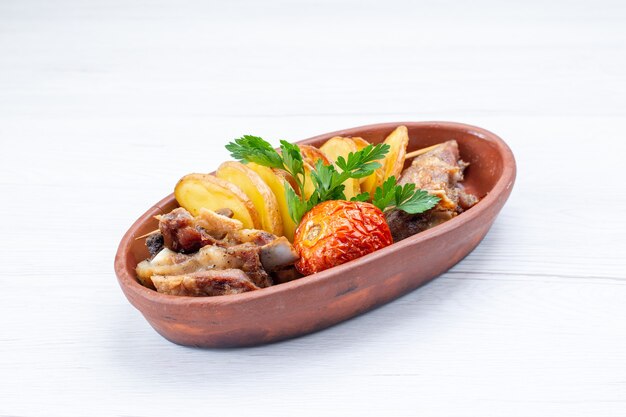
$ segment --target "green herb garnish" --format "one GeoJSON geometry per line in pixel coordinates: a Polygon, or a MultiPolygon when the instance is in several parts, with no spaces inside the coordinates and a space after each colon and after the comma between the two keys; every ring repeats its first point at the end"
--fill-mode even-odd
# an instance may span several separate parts
{"type": "Polygon", "coordinates": [[[389,208],[395,208],[406,212],[410,214],[415,214],[424,212],[434,207],[439,202],[440,198],[432,195],[426,191],[416,188],[415,184],[410,183],[403,186],[397,185],[395,177],[391,176],[383,183],[382,187],[378,187],[375,191],[372,203],[383,211],[389,208]]]}
{"type": "MultiPolygon", "coordinates": [[[[233,158],[244,163],[253,162],[267,167],[283,169],[293,176],[299,190],[299,196],[289,183],[285,182],[286,198],[291,217],[297,225],[304,214],[321,202],[332,200],[346,200],[343,183],[349,179],[359,179],[373,174],[381,165],[378,161],[384,158],[390,148],[388,144],[369,145],[359,151],[351,153],[345,158],[339,157],[334,165],[324,165],[321,160],[318,160],[311,175],[315,190],[307,201],[304,196],[305,175],[303,159],[299,147],[284,140],[280,141],[280,154],[271,145],[260,137],[246,135],[226,145],[233,158]]],[[[396,208],[412,214],[420,213],[430,209],[436,205],[440,198],[416,189],[414,184],[396,185],[396,179],[392,176],[375,190],[373,198],[366,192],[352,198],[352,201],[368,201],[372,198],[372,203],[382,211],[391,208],[396,208]]]]}

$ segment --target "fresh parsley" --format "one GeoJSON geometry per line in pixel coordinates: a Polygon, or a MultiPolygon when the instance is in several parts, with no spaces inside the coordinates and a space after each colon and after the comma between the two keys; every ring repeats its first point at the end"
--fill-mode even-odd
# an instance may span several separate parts
{"type": "Polygon", "coordinates": [[[272,168],[285,168],[283,160],[276,150],[266,141],[259,137],[249,135],[246,135],[226,145],[226,149],[231,152],[231,157],[244,163],[252,162],[272,168]]]}
{"type": "Polygon", "coordinates": [[[424,212],[436,206],[440,199],[439,197],[430,194],[426,191],[418,189],[416,190],[415,184],[411,183],[405,184],[404,186],[396,185],[396,181],[395,177],[391,176],[383,183],[382,187],[378,187],[375,191],[372,203],[383,211],[390,208],[395,208],[406,212],[410,214],[415,214],[424,212]]]}
{"type": "MultiPolygon", "coordinates": [[[[268,167],[286,170],[294,178],[298,188],[297,192],[289,183],[285,181],[286,197],[290,216],[297,225],[305,213],[321,202],[332,200],[346,200],[343,183],[349,179],[365,178],[381,167],[380,161],[386,156],[390,148],[388,144],[369,145],[359,151],[350,153],[347,158],[339,157],[334,165],[324,165],[321,159],[317,161],[311,176],[315,190],[309,198],[305,200],[304,191],[306,178],[303,159],[299,147],[284,140],[280,140],[280,154],[269,143],[257,136],[246,135],[225,146],[233,158],[244,163],[252,162],[268,167]]],[[[373,196],[368,193],[363,193],[351,199],[354,201],[370,201],[382,211],[394,207],[412,214],[423,212],[435,206],[440,199],[422,190],[416,190],[414,184],[396,185],[396,179],[392,176],[376,189],[373,196]]]]}

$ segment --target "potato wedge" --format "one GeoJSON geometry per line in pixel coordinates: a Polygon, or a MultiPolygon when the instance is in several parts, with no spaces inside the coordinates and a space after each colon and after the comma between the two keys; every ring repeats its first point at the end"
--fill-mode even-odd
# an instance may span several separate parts
{"type": "Polygon", "coordinates": [[[216,172],[216,176],[237,186],[245,193],[252,202],[259,216],[261,224],[261,229],[281,237],[283,233],[283,224],[281,215],[279,211],[277,199],[271,189],[259,175],[253,170],[240,162],[228,161],[220,165],[216,172]]]}
{"type": "Polygon", "coordinates": [[[304,187],[304,195],[307,200],[310,198],[315,191],[315,187],[313,181],[311,177],[311,172],[314,171],[314,167],[308,162],[304,160],[304,170],[305,174],[304,187]]]}
{"type": "Polygon", "coordinates": [[[360,150],[371,144],[369,142],[360,137],[350,137],[350,138],[355,144],[356,145],[358,150],[360,150]]]}
{"type": "MultiPolygon", "coordinates": [[[[368,177],[361,183],[361,187],[364,192],[368,192],[373,197],[374,192],[377,187],[381,186],[386,179],[393,175],[397,180],[401,174],[403,169],[406,156],[406,149],[408,145],[408,129],[404,126],[399,126],[383,141],[391,147],[384,160],[379,161],[383,166],[377,170],[372,175],[368,177]]],[[[358,139],[356,142],[359,143],[358,139]]]]}
{"type": "Polygon", "coordinates": [[[244,228],[261,228],[258,214],[253,204],[243,191],[233,184],[209,174],[189,174],[180,179],[175,188],[175,197],[181,207],[189,211],[192,215],[197,216],[200,212],[200,208],[206,208],[214,211],[224,208],[228,208],[232,210],[235,216],[232,217],[242,222],[244,228]]]}
{"type": "Polygon", "coordinates": [[[384,180],[384,170],[381,168],[376,170],[373,174],[365,178],[365,180],[361,184],[361,188],[362,192],[368,192],[373,199],[375,189],[383,184],[384,180]]]}
{"type": "MultiPolygon", "coordinates": [[[[347,158],[349,153],[353,153],[358,151],[357,145],[355,143],[351,138],[337,136],[330,139],[323,144],[320,149],[332,163],[335,163],[340,156],[347,158]]],[[[349,179],[344,182],[345,188],[344,193],[347,200],[349,200],[359,194],[361,191],[359,179],[349,179]]]]}
{"type": "Polygon", "coordinates": [[[397,180],[402,172],[404,165],[409,138],[408,133],[408,129],[404,126],[400,125],[385,139],[384,143],[390,145],[390,149],[384,160],[384,177],[383,181],[393,175],[397,180]]]}
{"type": "Polygon", "coordinates": [[[272,191],[278,204],[278,209],[281,215],[284,236],[291,241],[293,241],[295,230],[297,226],[291,218],[290,216],[285,193],[285,182],[288,182],[296,192],[298,191],[295,182],[287,172],[277,169],[273,169],[253,163],[249,163],[245,165],[258,174],[263,181],[267,184],[272,191]]]}
{"type": "Polygon", "coordinates": [[[329,159],[324,153],[324,152],[317,148],[313,146],[309,145],[298,145],[299,147],[304,161],[309,163],[310,165],[314,167],[318,160],[322,160],[325,165],[329,165],[332,163],[329,159]]]}

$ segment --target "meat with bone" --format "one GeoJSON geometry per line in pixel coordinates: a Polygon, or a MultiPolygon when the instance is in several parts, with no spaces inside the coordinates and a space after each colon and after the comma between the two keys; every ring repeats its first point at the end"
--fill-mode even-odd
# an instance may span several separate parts
{"type": "Polygon", "coordinates": [[[136,270],[138,277],[143,284],[150,287],[155,287],[151,279],[155,275],[162,276],[172,276],[188,274],[193,272],[211,270],[240,269],[249,276],[256,285],[262,288],[272,285],[271,279],[263,267],[259,257],[260,247],[247,243],[226,248],[212,245],[203,247],[196,253],[191,255],[178,253],[165,248],[152,259],[143,261],[138,264],[136,270]]]}
{"type": "Polygon", "coordinates": [[[198,225],[196,219],[186,210],[182,208],[177,208],[166,214],[157,217],[159,221],[159,229],[163,237],[165,247],[174,251],[184,253],[192,253],[197,251],[202,247],[207,245],[218,244],[218,240],[208,233],[206,229],[198,225]]]}
{"type": "Polygon", "coordinates": [[[266,271],[274,271],[286,265],[291,265],[299,259],[299,255],[289,241],[285,237],[281,237],[274,240],[261,247],[260,252],[260,259],[263,266],[266,271]]]}
{"type": "MultiPolygon", "coordinates": [[[[278,238],[274,235],[261,230],[243,229],[241,222],[202,208],[198,217],[193,218],[184,208],[178,208],[165,215],[159,216],[159,227],[161,234],[149,241],[157,240],[160,235],[166,247],[151,258],[138,264],[136,271],[139,279],[143,285],[161,291],[165,286],[164,282],[179,282],[188,284],[196,272],[219,271],[236,269],[241,271],[257,289],[272,285],[272,279],[269,273],[283,275],[299,257],[290,242],[284,237],[278,238]],[[154,277],[161,283],[160,288],[154,281],[154,277]],[[185,281],[180,281],[178,277],[187,277],[185,281]],[[173,281],[165,280],[173,277],[173,281]]],[[[203,275],[203,286],[207,287],[207,281],[220,276],[219,274],[203,275]]],[[[216,296],[222,287],[217,284],[209,291],[216,296]]],[[[157,242],[153,242],[149,248],[153,252],[157,242]]]]}
{"type": "Polygon", "coordinates": [[[404,171],[398,182],[402,185],[409,183],[415,184],[416,188],[424,190],[441,198],[436,207],[426,212],[418,214],[411,214],[398,210],[391,210],[385,214],[395,242],[399,241],[449,220],[478,202],[478,198],[464,191],[461,181],[464,179],[463,172],[469,164],[461,160],[457,142],[453,140],[442,143],[430,151],[415,158],[412,162],[411,166],[404,171]]]}
{"type": "Polygon", "coordinates": [[[423,213],[417,214],[410,214],[403,211],[395,209],[385,213],[386,220],[390,228],[394,242],[400,241],[423,231],[441,224],[457,215],[455,211],[444,210],[442,211],[433,209],[423,213]]]}
{"type": "Polygon", "coordinates": [[[198,216],[194,220],[194,225],[203,229],[212,236],[217,239],[224,239],[224,237],[237,231],[243,229],[243,224],[238,220],[232,218],[233,212],[228,209],[222,209],[217,212],[203,208],[200,208],[198,216]]]}
{"type": "Polygon", "coordinates": [[[164,240],[163,235],[159,232],[156,233],[153,233],[148,236],[146,240],[146,245],[149,251],[151,256],[153,257],[164,248],[164,240]]]}
{"type": "Polygon", "coordinates": [[[164,246],[174,251],[184,253],[192,253],[198,251],[202,246],[213,245],[225,247],[242,243],[252,243],[261,247],[277,238],[272,234],[261,230],[251,229],[243,229],[242,222],[206,209],[200,209],[199,215],[194,218],[185,208],[176,208],[169,213],[157,217],[159,221],[159,229],[163,237],[164,246]]]}
{"type": "Polygon", "coordinates": [[[475,196],[465,193],[460,183],[463,179],[463,172],[469,164],[460,159],[458,144],[454,139],[441,144],[430,151],[415,158],[410,167],[403,172],[398,182],[401,185],[412,183],[419,189],[425,190],[441,199],[435,209],[459,211],[459,208],[466,209],[474,205],[478,200],[475,196]],[[465,207],[459,206],[460,201],[465,207]]]}
{"type": "Polygon", "coordinates": [[[195,296],[211,296],[237,294],[259,289],[248,277],[244,272],[238,269],[226,269],[224,270],[215,270],[201,271],[183,275],[167,276],[156,275],[152,277],[152,281],[158,292],[172,295],[195,296]]]}

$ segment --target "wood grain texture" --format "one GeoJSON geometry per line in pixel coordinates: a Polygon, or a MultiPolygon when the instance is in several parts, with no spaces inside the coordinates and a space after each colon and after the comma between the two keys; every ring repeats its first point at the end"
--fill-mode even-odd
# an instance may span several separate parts
{"type": "Polygon", "coordinates": [[[179,414],[255,415],[624,416],[626,403],[626,194],[623,190],[626,108],[626,7],[622,1],[578,2],[357,2],[217,2],[27,1],[0,1],[0,128],[1,258],[5,271],[0,276],[0,416],[167,416],[179,414]],[[112,267],[115,248],[125,229],[153,202],[170,193],[177,179],[188,172],[212,170],[227,157],[224,142],[245,133],[295,140],[346,127],[395,120],[453,120],[489,128],[507,141],[516,155],[519,175],[513,194],[485,240],[470,256],[437,280],[388,305],[322,332],[283,343],[250,349],[200,350],[179,347],[163,340],[126,301],[116,283],[112,267]]]}

